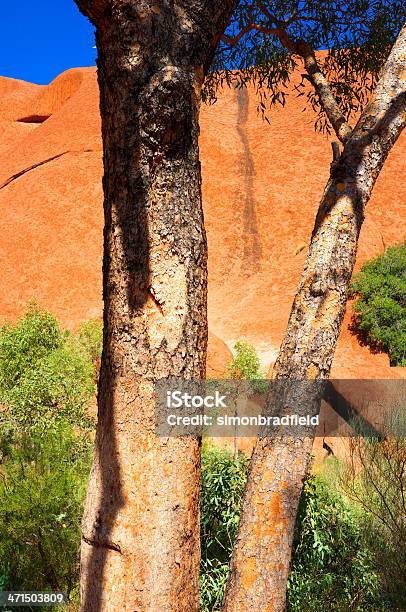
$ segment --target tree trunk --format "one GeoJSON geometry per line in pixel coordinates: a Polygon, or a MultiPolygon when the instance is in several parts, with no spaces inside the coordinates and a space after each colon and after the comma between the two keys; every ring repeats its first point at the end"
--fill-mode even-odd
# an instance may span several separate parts
{"type": "Polygon", "coordinates": [[[76,0],[80,8],[95,23],[98,54],[98,73],[104,154],[104,209],[105,215],[103,281],[104,313],[104,336],[98,400],[98,420],[95,451],[82,524],[81,575],[82,611],[198,611],[200,444],[199,438],[159,439],[155,434],[155,380],[173,375],[187,379],[204,377],[207,335],[206,298],[207,288],[206,243],[201,202],[198,124],[201,85],[216,44],[226,26],[234,1],[200,0],[180,2],[120,0],[76,0]]]}
{"type": "MultiPolygon", "coordinates": [[[[333,162],[330,176],[319,209],[304,270],[293,304],[287,329],[274,370],[274,376],[278,381],[278,388],[271,400],[282,412],[318,414],[322,385],[313,383],[328,377],[346,305],[348,287],[355,262],[358,238],[364,215],[364,210],[384,162],[406,123],[406,26],[399,35],[385,66],[381,79],[337,162],[333,162]]],[[[223,612],[280,612],[284,609],[293,535],[298,503],[304,479],[309,469],[314,430],[309,428],[299,437],[261,437],[254,452],[244,498],[238,536],[233,555],[223,612]]]]}

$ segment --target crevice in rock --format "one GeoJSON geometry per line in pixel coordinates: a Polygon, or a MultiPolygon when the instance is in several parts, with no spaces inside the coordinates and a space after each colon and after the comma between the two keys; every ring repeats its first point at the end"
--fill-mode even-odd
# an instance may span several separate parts
{"type": "Polygon", "coordinates": [[[15,121],[19,122],[26,123],[40,124],[46,121],[51,115],[40,115],[34,114],[24,117],[20,118],[15,121]]]}
{"type": "Polygon", "coordinates": [[[27,173],[39,167],[44,165],[65,155],[70,153],[93,152],[97,152],[100,150],[94,149],[85,149],[81,151],[70,151],[68,150],[53,156],[42,161],[32,165],[24,169],[8,178],[5,182],[0,185],[0,190],[4,188],[14,181],[22,176],[27,173]]]}
{"type": "Polygon", "coordinates": [[[70,151],[65,151],[61,153],[46,159],[24,169],[8,178],[4,183],[0,185],[0,190],[7,186],[15,180],[19,178],[28,172],[49,162],[59,158],[70,151]]]}

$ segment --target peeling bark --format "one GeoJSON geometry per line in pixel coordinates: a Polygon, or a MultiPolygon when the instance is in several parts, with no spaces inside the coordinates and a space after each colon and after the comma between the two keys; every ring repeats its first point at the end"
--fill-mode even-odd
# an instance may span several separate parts
{"type": "Polygon", "coordinates": [[[98,54],[98,73],[104,154],[104,262],[103,266],[104,338],[98,398],[98,419],[95,454],[89,484],[82,527],[81,574],[81,609],[85,611],[198,611],[200,444],[199,438],[158,439],[155,434],[155,380],[173,375],[187,379],[204,377],[207,336],[206,305],[207,281],[207,252],[202,212],[198,147],[198,115],[202,82],[216,45],[228,20],[235,1],[201,0],[168,2],[164,0],[77,0],[80,9],[95,23],[98,54]]]}
{"type": "MultiPolygon", "coordinates": [[[[323,384],[302,383],[299,387],[296,381],[322,381],[328,377],[346,305],[348,287],[354,267],[358,237],[372,189],[388,154],[406,124],[406,25],[395,43],[374,93],[347,142],[338,161],[333,162],[329,179],[321,201],[302,277],[295,296],[286,332],[274,370],[274,376],[282,385],[269,401],[281,412],[318,414],[323,384]]],[[[229,580],[223,608],[224,612],[266,611],[280,612],[284,609],[294,527],[302,485],[309,468],[314,432],[310,427],[301,438],[264,436],[260,438],[253,455],[243,505],[238,536],[232,560],[229,580]]]]}

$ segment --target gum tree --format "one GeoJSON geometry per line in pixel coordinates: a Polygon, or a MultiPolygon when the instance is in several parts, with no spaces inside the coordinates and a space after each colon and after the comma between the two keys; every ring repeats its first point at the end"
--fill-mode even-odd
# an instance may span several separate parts
{"type": "Polygon", "coordinates": [[[81,575],[82,610],[198,610],[200,441],[196,438],[158,439],[154,432],[155,417],[154,382],[163,377],[199,378],[204,376],[207,332],[206,311],[206,240],[202,215],[198,145],[198,117],[202,82],[235,4],[235,0],[137,0],[76,0],[80,9],[96,27],[104,167],[104,260],[103,267],[104,335],[98,401],[98,420],[95,451],[82,526],[81,575]]]}
{"type": "MultiPolygon", "coordinates": [[[[259,108],[265,113],[270,104],[284,103],[289,84],[296,69],[302,74],[295,86],[298,94],[305,96],[316,112],[316,128],[335,134],[338,141],[333,143],[334,156],[328,181],[321,199],[302,276],[294,300],[287,328],[272,375],[280,385],[268,398],[268,409],[282,413],[315,414],[319,411],[323,380],[328,377],[345,309],[365,208],[386,158],[406,124],[406,27],[401,28],[404,11],[400,2],[381,0],[351,0],[344,5],[334,0],[251,2],[242,0],[224,37],[217,58],[217,71],[211,74],[205,93],[206,99],[213,100],[218,87],[226,82],[240,87],[252,82],[260,96],[259,108]]],[[[233,555],[223,610],[227,612],[254,610],[280,611],[284,610],[286,585],[289,570],[293,532],[302,484],[309,468],[314,432],[313,428],[306,428],[297,436],[274,437],[264,432],[254,451],[244,498],[238,537],[233,555]]]]}

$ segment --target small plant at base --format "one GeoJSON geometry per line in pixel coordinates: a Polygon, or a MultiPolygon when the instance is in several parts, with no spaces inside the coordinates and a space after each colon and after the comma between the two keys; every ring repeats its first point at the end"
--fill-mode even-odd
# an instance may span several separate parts
{"type": "Polygon", "coordinates": [[[231,379],[254,380],[260,378],[260,362],[254,347],[248,343],[239,340],[235,345],[236,356],[228,367],[228,375],[231,379]]]}
{"type": "Polygon", "coordinates": [[[291,571],[288,582],[287,597],[287,611],[292,612],[311,612],[316,609],[339,612],[356,611],[365,611],[376,612],[390,609],[381,595],[380,581],[373,565],[372,556],[362,539],[360,516],[353,507],[346,503],[342,496],[330,488],[328,484],[311,475],[306,481],[301,496],[295,530],[291,571]]]}
{"type": "Polygon", "coordinates": [[[248,471],[249,459],[240,452],[235,460],[230,451],[210,446],[204,445],[202,451],[201,517],[201,548],[202,552],[200,581],[201,593],[201,612],[213,612],[219,610],[224,593],[229,569],[229,563],[238,527],[240,505],[248,471]]]}

